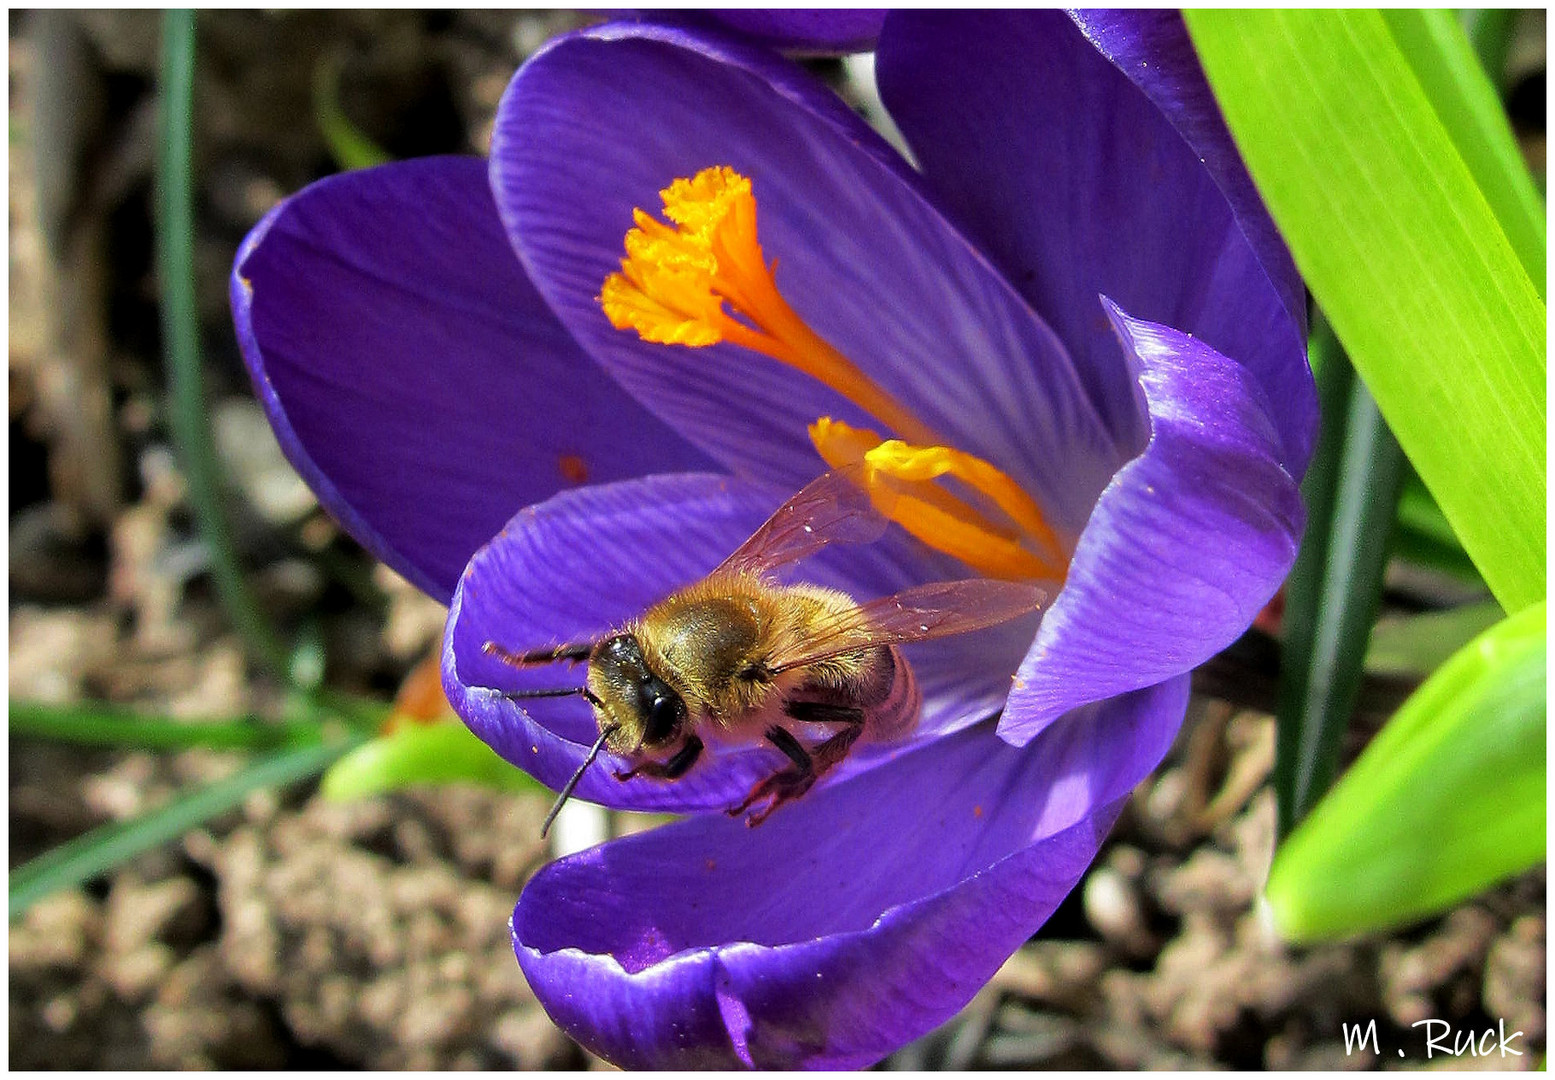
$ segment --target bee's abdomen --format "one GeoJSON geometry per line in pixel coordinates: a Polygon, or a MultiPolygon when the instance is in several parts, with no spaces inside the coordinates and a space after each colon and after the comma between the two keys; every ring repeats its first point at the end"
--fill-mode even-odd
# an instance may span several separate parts
{"type": "Polygon", "coordinates": [[[921,693],[910,666],[894,646],[875,646],[816,665],[812,680],[798,691],[803,698],[862,709],[865,715],[865,741],[890,741],[904,737],[915,726],[921,706],[921,693]]]}
{"type": "Polygon", "coordinates": [[[880,649],[887,657],[880,665],[890,664],[889,685],[879,703],[868,710],[865,739],[884,742],[895,741],[908,735],[916,725],[922,702],[921,693],[911,667],[894,645],[880,649]]]}

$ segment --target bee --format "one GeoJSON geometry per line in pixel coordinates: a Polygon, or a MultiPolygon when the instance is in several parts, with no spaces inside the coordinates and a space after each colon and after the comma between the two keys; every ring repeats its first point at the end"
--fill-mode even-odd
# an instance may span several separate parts
{"type": "Polygon", "coordinates": [[[977,578],[927,584],[862,604],[841,591],[810,584],[780,584],[771,572],[810,556],[833,542],[866,543],[878,539],[890,524],[849,469],[824,473],[777,510],[754,534],[705,578],[672,593],[629,622],[596,640],[518,654],[488,640],[483,651],[515,667],[566,661],[588,663],[584,687],[512,692],[509,698],[583,696],[593,708],[599,736],[555,802],[542,827],[542,836],[601,750],[607,748],[631,766],[614,774],[620,781],[643,775],[673,782],[695,765],[709,744],[771,743],[787,758],[786,766],[754,784],[745,798],[727,812],[757,826],[779,807],[803,795],[862,741],[889,742],[909,736],[917,721],[922,699],[911,668],[898,646],[993,627],[1038,610],[1047,600],[1046,591],[1028,584],[977,578]],[[800,733],[818,728],[830,733],[807,746],[800,733]]]}

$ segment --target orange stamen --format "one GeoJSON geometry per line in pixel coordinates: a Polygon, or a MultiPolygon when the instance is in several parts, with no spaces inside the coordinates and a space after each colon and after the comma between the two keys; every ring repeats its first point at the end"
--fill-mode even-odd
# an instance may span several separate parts
{"type": "Polygon", "coordinates": [[[903,437],[928,445],[939,441],[918,418],[807,325],[780,294],[757,237],[756,204],[749,179],[726,166],[715,166],[674,182],[660,193],[670,226],[639,209],[634,212],[635,227],[627,233],[621,271],[607,276],[598,298],[609,321],[618,329],[634,329],[644,341],[697,347],[727,341],[756,351],[807,374],[842,395],[903,437]]]}
{"type": "Polygon", "coordinates": [[[1066,560],[1058,538],[1031,497],[1006,474],[982,458],[946,446],[912,446],[899,440],[885,441],[876,433],[823,417],[809,428],[811,440],[831,468],[862,465],[861,477],[878,510],[926,544],[959,559],[986,576],[1012,580],[1064,578],[1066,560]],[[1002,526],[981,509],[932,482],[950,476],[987,499],[1011,521],[1013,528],[1002,526]]]}
{"type": "Polygon", "coordinates": [[[1030,495],[992,463],[954,448],[820,336],[785,302],[758,240],[756,206],[750,180],[727,166],[715,166],[676,180],[661,192],[666,222],[636,208],[620,271],[605,278],[598,300],[612,325],[655,343],[700,347],[728,341],[782,362],[828,386],[893,430],[899,438],[886,441],[876,433],[824,417],[809,429],[813,444],[832,468],[862,463],[861,475],[877,509],[930,546],[954,556],[987,576],[1015,580],[1064,578],[1068,552],[1030,495]],[[935,481],[954,480],[954,491],[935,481]]]}

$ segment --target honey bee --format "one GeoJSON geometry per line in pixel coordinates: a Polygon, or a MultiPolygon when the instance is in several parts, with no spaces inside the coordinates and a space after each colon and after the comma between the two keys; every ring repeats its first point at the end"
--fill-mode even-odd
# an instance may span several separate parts
{"type": "Polygon", "coordinates": [[[849,470],[824,473],[777,510],[746,542],[702,580],[668,595],[630,622],[595,641],[516,654],[489,640],[483,651],[518,668],[563,661],[588,662],[584,687],[513,692],[509,698],[583,696],[593,708],[600,734],[544,821],[542,837],[583,775],[604,747],[632,766],[614,774],[620,781],[643,775],[673,781],[695,766],[708,743],[770,742],[788,759],[788,765],[757,783],[729,813],[757,826],[782,804],[802,796],[861,741],[890,742],[912,733],[922,700],[913,672],[897,646],[993,627],[1040,609],[1048,594],[1032,585],[978,578],[926,584],[862,604],[841,591],[810,584],[779,584],[770,572],[805,558],[833,542],[864,543],[879,539],[889,524],[849,470]],[[830,734],[807,746],[798,732],[829,728],[830,734]]]}

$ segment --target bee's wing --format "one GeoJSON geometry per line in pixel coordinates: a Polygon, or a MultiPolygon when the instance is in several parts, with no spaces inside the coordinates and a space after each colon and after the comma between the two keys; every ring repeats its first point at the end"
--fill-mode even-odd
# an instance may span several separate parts
{"type": "Polygon", "coordinates": [[[792,497],[715,570],[715,574],[757,573],[804,559],[832,542],[868,543],[878,539],[889,525],[889,520],[877,511],[859,478],[861,467],[855,466],[822,474],[792,497]]]}
{"type": "Polygon", "coordinates": [[[966,633],[999,625],[1040,609],[1050,597],[1046,590],[1028,584],[979,578],[926,584],[846,610],[813,625],[805,639],[783,649],[768,662],[775,673],[812,663],[865,647],[911,643],[966,633]]]}

